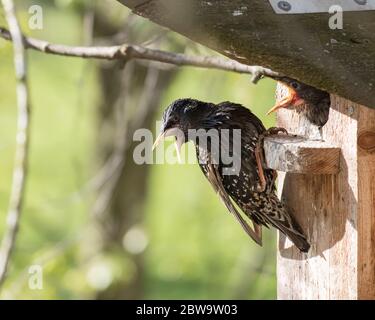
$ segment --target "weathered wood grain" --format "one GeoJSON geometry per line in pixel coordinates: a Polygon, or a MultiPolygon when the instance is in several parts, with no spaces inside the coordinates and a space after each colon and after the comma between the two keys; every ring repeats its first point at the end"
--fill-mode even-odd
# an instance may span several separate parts
{"type": "MultiPolygon", "coordinates": [[[[278,299],[375,299],[375,153],[372,147],[372,138],[363,138],[364,134],[368,136],[375,132],[375,111],[341,98],[331,95],[332,102],[329,121],[323,129],[323,139],[341,148],[339,173],[335,175],[316,175],[287,173],[279,176],[279,191],[307,234],[312,246],[309,254],[301,254],[282,234],[279,238],[279,247],[277,263],[278,299]]],[[[278,114],[278,126],[283,126],[291,132],[301,130],[296,127],[301,117],[291,110],[280,110],[278,114]]]]}
{"type": "Polygon", "coordinates": [[[365,107],[360,107],[358,114],[358,148],[357,152],[358,166],[358,255],[358,297],[362,299],[375,299],[375,146],[374,142],[375,132],[375,112],[365,107]]]}
{"type": "Polygon", "coordinates": [[[336,174],[339,172],[340,154],[340,149],[328,143],[321,141],[311,141],[303,137],[298,136],[274,135],[265,138],[264,143],[265,160],[268,168],[280,171],[294,173],[319,174],[336,174]]]}
{"type": "Polygon", "coordinates": [[[343,16],[343,29],[330,29],[328,23],[331,15],[328,13],[288,15],[275,14],[269,2],[263,0],[117,0],[127,6],[135,13],[173,30],[244,64],[261,65],[327,91],[368,106],[375,108],[375,11],[345,12],[343,16]]]}

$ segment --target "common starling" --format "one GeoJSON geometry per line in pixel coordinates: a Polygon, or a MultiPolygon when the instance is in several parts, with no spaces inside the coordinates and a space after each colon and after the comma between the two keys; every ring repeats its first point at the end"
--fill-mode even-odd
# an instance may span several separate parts
{"type": "Polygon", "coordinates": [[[258,118],[248,109],[239,104],[228,102],[223,102],[219,104],[208,103],[192,99],[179,99],[172,103],[164,112],[162,122],[161,132],[154,144],[154,148],[164,138],[168,136],[174,136],[176,140],[176,146],[178,155],[182,144],[190,140],[194,142],[196,149],[196,154],[200,168],[227,208],[236,218],[248,235],[258,244],[262,246],[262,227],[272,225],[290,238],[300,251],[307,252],[310,246],[300,226],[275,194],[275,183],[276,171],[265,168],[264,163],[260,163],[262,170],[258,170],[259,160],[257,149],[260,140],[269,133],[258,118]],[[235,159],[230,164],[224,157],[224,153],[228,153],[235,159]],[[217,142],[208,132],[218,132],[217,142]],[[249,226],[246,217],[252,221],[254,229],[249,226]],[[236,138],[240,144],[239,153],[236,147],[236,138]],[[261,180],[261,172],[264,177],[265,185],[261,180]],[[201,132],[197,135],[189,134],[192,132],[201,132]],[[223,138],[221,132],[229,133],[223,138]],[[235,132],[240,132],[240,136],[235,136],[235,132]],[[240,210],[244,213],[246,218],[241,215],[240,210]]]}
{"type": "Polygon", "coordinates": [[[320,128],[324,126],[328,120],[329,116],[330,102],[330,95],[326,92],[288,77],[272,77],[273,79],[278,81],[285,85],[288,89],[288,93],[287,96],[277,103],[274,107],[269,110],[267,114],[275,111],[281,108],[295,109],[299,113],[303,114],[310,122],[320,128]]]}

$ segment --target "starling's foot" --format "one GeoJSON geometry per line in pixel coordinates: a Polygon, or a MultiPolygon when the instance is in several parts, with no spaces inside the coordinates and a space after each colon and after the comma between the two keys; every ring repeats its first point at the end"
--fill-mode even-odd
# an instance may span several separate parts
{"type": "Polygon", "coordinates": [[[288,131],[284,128],[280,127],[272,127],[268,129],[261,135],[263,138],[263,139],[267,136],[271,135],[275,135],[280,133],[284,133],[284,134],[288,135],[288,131]]]}
{"type": "MultiPolygon", "coordinates": [[[[260,184],[257,191],[260,192],[264,192],[266,189],[267,184],[266,181],[264,174],[263,166],[265,166],[264,153],[263,144],[265,136],[266,137],[270,135],[275,135],[281,133],[288,135],[288,131],[284,128],[280,127],[271,127],[262,134],[259,136],[255,150],[255,153],[258,170],[260,182],[260,184]]],[[[277,176],[277,173],[273,178],[272,185],[271,183],[272,186],[277,176]]]]}

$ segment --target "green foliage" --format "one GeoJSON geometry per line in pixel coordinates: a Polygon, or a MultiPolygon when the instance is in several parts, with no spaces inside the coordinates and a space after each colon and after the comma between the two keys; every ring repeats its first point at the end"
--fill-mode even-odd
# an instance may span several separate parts
{"type": "MultiPolygon", "coordinates": [[[[45,298],[78,297],[73,291],[69,291],[63,276],[77,263],[74,259],[74,246],[78,243],[71,244],[60,253],[59,248],[63,243],[73,241],[84,228],[87,219],[88,201],[80,196],[79,191],[91,174],[93,165],[90,155],[95,152],[94,138],[97,98],[97,86],[93,64],[83,60],[57,57],[29,51],[29,78],[32,109],[32,125],[29,168],[26,197],[17,246],[14,259],[9,271],[10,276],[6,284],[2,297],[31,298],[45,298]],[[27,289],[27,270],[31,264],[38,263],[48,252],[57,252],[57,256],[46,263],[44,273],[44,289],[40,291],[27,289]]],[[[0,121],[0,177],[0,223],[2,231],[8,203],[14,154],[16,117],[15,86],[11,45],[0,39],[0,85],[2,93],[0,97],[1,112],[0,121]]],[[[77,43],[80,35],[75,31],[80,23],[79,17],[71,11],[63,12],[46,8],[45,15],[45,29],[34,33],[36,37],[49,38],[56,34],[55,41],[77,43]],[[67,21],[71,27],[66,28],[67,21]],[[55,32],[62,29],[66,32],[55,32]]]]}

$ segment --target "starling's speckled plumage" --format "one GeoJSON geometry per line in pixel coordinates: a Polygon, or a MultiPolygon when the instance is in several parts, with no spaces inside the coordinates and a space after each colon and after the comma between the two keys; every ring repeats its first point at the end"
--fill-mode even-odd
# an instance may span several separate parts
{"type": "Polygon", "coordinates": [[[241,148],[240,167],[237,175],[225,175],[223,169],[233,166],[233,164],[225,164],[220,155],[220,162],[214,162],[209,138],[207,145],[202,146],[197,138],[193,141],[196,146],[196,152],[202,171],[216,191],[228,209],[236,218],[245,230],[257,243],[261,245],[261,226],[267,226],[272,225],[288,236],[301,251],[307,252],[310,246],[300,227],[293,217],[279,200],[275,193],[274,181],[276,173],[272,170],[263,168],[266,185],[264,190],[261,186],[255,151],[258,140],[266,131],[260,120],[246,108],[240,105],[229,102],[224,102],[216,105],[191,99],[180,99],[171,104],[164,113],[161,136],[174,135],[174,128],[180,129],[184,134],[182,143],[187,142],[189,129],[203,129],[207,131],[211,129],[229,129],[229,148],[233,151],[233,129],[241,129],[241,148]],[[248,224],[235,205],[236,204],[254,224],[254,231],[248,224]]]}
{"type": "Polygon", "coordinates": [[[291,108],[302,114],[313,124],[321,128],[325,125],[329,118],[330,102],[330,96],[327,92],[308,85],[288,77],[272,77],[276,80],[287,86],[289,90],[289,94],[272,108],[269,113],[280,108],[291,108]]]}

